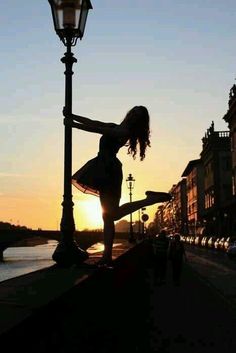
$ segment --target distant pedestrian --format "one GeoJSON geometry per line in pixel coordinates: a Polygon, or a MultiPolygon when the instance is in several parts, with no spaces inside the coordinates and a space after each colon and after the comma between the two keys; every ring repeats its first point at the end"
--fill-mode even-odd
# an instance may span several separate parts
{"type": "Polygon", "coordinates": [[[168,257],[172,264],[172,274],[173,282],[176,286],[180,284],[181,275],[182,271],[183,257],[184,257],[186,261],[186,256],[184,246],[180,239],[180,235],[179,234],[175,234],[173,240],[170,242],[168,250],[168,257]]]}
{"type": "Polygon", "coordinates": [[[166,279],[167,259],[167,254],[169,243],[165,230],[162,230],[153,240],[154,263],[154,277],[155,283],[160,285],[164,284],[166,279]]]}

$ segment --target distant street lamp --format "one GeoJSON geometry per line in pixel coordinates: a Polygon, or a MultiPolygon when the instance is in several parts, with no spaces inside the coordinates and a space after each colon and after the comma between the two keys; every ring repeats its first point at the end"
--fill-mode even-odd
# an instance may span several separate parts
{"type": "MultiPolygon", "coordinates": [[[[72,77],[73,73],[72,68],[73,64],[77,62],[77,59],[73,57],[73,53],[71,51],[71,47],[76,45],[78,38],[81,40],[83,36],[88,12],[92,7],[90,0],[48,0],[51,7],[53,20],[56,33],[66,47],[67,50],[64,57],[60,60],[65,64],[65,108],[68,113],[72,113],[72,77]]],[[[67,125],[65,127],[64,154],[64,192],[62,206],[63,206],[62,217],[60,227],[62,237],[52,257],[55,262],[62,266],[69,266],[73,264],[80,264],[88,258],[88,253],[78,247],[74,239],[75,225],[73,215],[72,186],[71,187],[72,164],[72,127],[67,125]]]]}
{"type": "MultiPolygon", "coordinates": [[[[135,180],[132,175],[133,174],[129,174],[128,178],[126,180],[127,186],[129,190],[130,202],[132,202],[132,191],[134,187],[135,181],[135,180]]],[[[130,213],[130,229],[129,238],[129,242],[134,242],[135,240],[133,233],[133,228],[132,217],[132,213],[130,213]]]]}

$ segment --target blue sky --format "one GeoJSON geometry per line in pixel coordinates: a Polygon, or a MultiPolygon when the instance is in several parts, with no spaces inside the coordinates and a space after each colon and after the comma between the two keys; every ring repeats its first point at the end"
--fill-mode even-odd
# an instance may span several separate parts
{"type": "MultiPolygon", "coordinates": [[[[213,119],[217,130],[224,130],[228,128],[222,118],[227,111],[228,95],[236,76],[235,58],[236,54],[236,5],[234,1],[214,1],[132,0],[128,1],[102,0],[92,0],[93,10],[89,13],[84,37],[73,50],[78,62],[74,67],[73,90],[73,109],[75,113],[106,121],[120,122],[128,110],[135,105],[146,105],[151,115],[152,146],[144,162],[132,161],[124,149],[118,154],[123,164],[125,178],[131,171],[137,180],[134,192],[135,199],[142,197],[146,189],[168,191],[174,183],[179,181],[182,173],[189,160],[198,158],[201,151],[201,139],[213,119]]],[[[0,17],[2,28],[1,34],[0,137],[1,141],[0,162],[0,204],[3,220],[16,219],[33,227],[53,228],[60,218],[63,177],[63,130],[61,110],[64,104],[64,67],[60,61],[65,49],[54,31],[49,5],[47,0],[30,1],[26,0],[23,7],[18,0],[2,3],[0,17]]],[[[97,154],[99,136],[76,131],[73,134],[73,170],[77,169],[85,162],[97,154]]],[[[75,199],[81,201],[78,208],[89,198],[74,191],[75,199]]],[[[128,201],[128,193],[124,182],[122,201],[128,201]]],[[[82,217],[89,224],[89,217],[76,209],[78,218],[82,217]]],[[[152,213],[156,210],[150,207],[152,213]]]]}

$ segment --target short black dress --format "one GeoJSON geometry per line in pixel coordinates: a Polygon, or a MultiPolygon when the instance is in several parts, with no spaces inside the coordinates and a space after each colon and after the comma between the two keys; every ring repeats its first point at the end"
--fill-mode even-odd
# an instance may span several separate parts
{"type": "Polygon", "coordinates": [[[116,155],[119,150],[124,144],[121,140],[107,135],[103,135],[100,139],[98,156],[90,160],[81,168],[73,174],[72,179],[72,184],[82,192],[98,196],[100,195],[100,192],[108,193],[118,198],[122,197],[121,196],[121,188],[123,176],[122,169],[122,164],[116,156],[116,155]]]}

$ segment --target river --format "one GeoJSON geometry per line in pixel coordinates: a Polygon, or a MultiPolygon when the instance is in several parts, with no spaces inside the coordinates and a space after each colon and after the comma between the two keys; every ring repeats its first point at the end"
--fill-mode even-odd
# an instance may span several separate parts
{"type": "Polygon", "coordinates": [[[0,282],[12,278],[28,273],[56,264],[52,259],[52,255],[54,251],[58,241],[52,240],[48,240],[47,243],[34,246],[11,247],[5,250],[3,254],[4,258],[4,262],[0,263],[0,282]]]}
{"type": "MultiPolygon", "coordinates": [[[[45,244],[43,244],[32,246],[27,246],[11,247],[5,250],[3,254],[4,262],[0,262],[0,282],[12,278],[54,265],[55,263],[52,259],[52,255],[58,243],[57,241],[53,240],[47,240],[45,244]]],[[[91,254],[102,251],[104,247],[102,242],[96,243],[87,250],[89,254],[91,254]]],[[[118,246],[120,244],[114,244],[114,245],[118,246]]]]}

